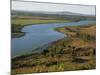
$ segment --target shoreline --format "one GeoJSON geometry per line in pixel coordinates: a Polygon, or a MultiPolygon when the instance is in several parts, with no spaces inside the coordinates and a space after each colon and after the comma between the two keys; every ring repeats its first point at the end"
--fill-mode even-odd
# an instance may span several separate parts
{"type": "MultiPolygon", "coordinates": [[[[30,25],[36,25],[36,24],[40,24],[41,25],[41,24],[53,24],[53,23],[68,23],[68,22],[75,22],[75,21],[66,21],[66,22],[48,22],[48,23],[36,23],[34,24],[33,22],[32,24],[24,24],[24,25],[22,25],[20,24],[19,26],[18,24],[15,24],[16,26],[21,27],[21,29],[19,29],[19,32],[22,33],[21,36],[18,36],[19,34],[18,35],[13,35],[14,33],[12,32],[12,35],[11,36],[12,36],[12,38],[19,38],[25,35],[25,32],[20,31],[25,27],[27,26],[30,26],[30,25]],[[14,36],[14,37],[13,36],[14,36]]],[[[13,26],[13,24],[12,25],[13,26]]]]}
{"type": "MultiPolygon", "coordinates": [[[[71,38],[70,34],[67,34],[61,31],[58,30],[65,27],[77,27],[77,26],[63,26],[63,27],[58,27],[53,29],[53,30],[61,33],[64,34],[65,36],[67,36],[67,40],[71,38]]],[[[53,43],[63,40],[63,39],[66,39],[66,37],[57,40],[50,43],[50,42],[48,46],[52,45],[53,43]]],[[[48,45],[46,44],[40,47],[35,49],[35,50],[32,50],[33,53],[34,53],[34,51],[37,51],[38,49],[41,49],[43,47],[44,48],[45,45],[48,45]]],[[[26,54],[19,55],[14,57],[14,58],[19,57],[24,55],[28,55],[25,53],[26,54]]],[[[89,25],[85,25],[85,26],[89,26],[89,25]]],[[[40,52],[37,52],[37,53],[40,53],[40,52]]],[[[31,54],[30,52],[29,54],[31,54]]],[[[84,26],[84,25],[81,25],[84,26]]],[[[80,25],[79,26],[80,27],[80,25]]],[[[48,48],[46,47],[46,48],[48,48]]],[[[33,24],[32,24],[33,25],[33,24]]],[[[91,24],[90,25],[91,25],[91,24]]],[[[27,26],[27,25],[26,25],[27,26]]],[[[28,26],[29,26],[29,25],[28,26]]],[[[70,31],[69,31],[70,32],[70,31]]],[[[25,33],[25,32],[24,32],[25,33]]],[[[72,35],[73,36],[73,35],[72,35]]],[[[20,37],[19,37],[20,38],[20,37]]],[[[42,51],[41,51],[42,52],[42,51]]]]}
{"type": "MultiPolygon", "coordinates": [[[[17,34],[13,32],[12,32],[12,35],[11,35],[12,38],[19,38],[25,35],[25,32],[20,31],[25,27],[27,26],[30,26],[30,25],[41,25],[41,24],[68,23],[68,22],[79,22],[82,21],[82,20],[79,20],[79,21],[66,21],[66,22],[48,22],[48,23],[35,23],[35,24],[24,24],[24,25],[22,25],[20,24],[20,25],[15,24],[15,26],[18,26],[20,28],[21,27],[21,29],[18,30],[20,32],[17,34]],[[15,34],[15,35],[14,35],[15,34]]],[[[13,23],[12,26],[13,26],[13,23]]],[[[84,20],[83,20],[84,21],[84,20]]],[[[13,29],[13,28],[12,28],[13,29]]]]}
{"type": "Polygon", "coordinates": [[[65,71],[80,70],[84,70],[95,69],[96,67],[96,52],[95,41],[97,40],[92,37],[91,36],[94,36],[94,38],[96,34],[95,33],[95,24],[91,25],[91,24],[87,26],[70,26],[72,27],[67,26],[58,28],[60,32],[62,32],[67,35],[69,34],[70,38],[69,39],[66,37],[57,41],[55,41],[49,45],[46,49],[42,50],[44,51],[40,53],[37,53],[29,54],[14,58],[13,60],[12,58],[12,75],[18,74],[29,73],[33,73],[50,72],[65,71]],[[77,37],[76,35],[73,33],[78,32],[75,30],[80,30],[80,33],[85,33],[80,36],[80,34],[79,33],[77,37]],[[91,35],[87,37],[87,34],[89,35],[91,35]],[[91,33],[92,31],[92,35],[91,33]]]}

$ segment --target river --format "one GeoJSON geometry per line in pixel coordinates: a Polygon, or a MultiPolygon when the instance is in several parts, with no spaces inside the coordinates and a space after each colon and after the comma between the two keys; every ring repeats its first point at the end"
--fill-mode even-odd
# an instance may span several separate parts
{"type": "Polygon", "coordinates": [[[44,45],[52,42],[63,38],[66,37],[68,37],[63,34],[54,30],[54,28],[58,27],[67,26],[83,25],[92,24],[90,23],[95,23],[95,21],[80,21],[78,22],[73,22],[59,23],[42,24],[30,25],[25,26],[22,30],[22,32],[25,32],[26,33],[25,36],[23,36],[19,38],[12,38],[11,42],[11,46],[12,56],[13,57],[23,54],[31,52],[33,49],[40,47],[44,45]]]}

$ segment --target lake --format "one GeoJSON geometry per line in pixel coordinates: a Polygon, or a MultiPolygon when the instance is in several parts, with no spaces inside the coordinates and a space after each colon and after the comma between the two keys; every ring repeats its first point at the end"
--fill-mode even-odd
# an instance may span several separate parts
{"type": "Polygon", "coordinates": [[[67,36],[61,33],[54,30],[54,28],[58,27],[67,26],[83,25],[92,24],[90,23],[95,23],[95,21],[81,21],[77,22],[73,22],[59,23],[42,24],[30,25],[25,26],[22,30],[22,32],[25,32],[26,33],[25,36],[23,36],[19,38],[12,38],[11,43],[12,57],[18,56],[22,54],[28,53],[35,49],[36,48],[40,47],[44,45],[52,42],[63,38],[66,37],[67,37],[67,36]]]}

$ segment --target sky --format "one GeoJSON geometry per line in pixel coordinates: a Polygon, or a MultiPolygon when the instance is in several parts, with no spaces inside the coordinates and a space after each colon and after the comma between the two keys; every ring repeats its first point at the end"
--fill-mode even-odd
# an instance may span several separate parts
{"type": "Polygon", "coordinates": [[[22,1],[12,1],[12,8],[10,9],[14,10],[18,10],[29,11],[42,11],[55,12],[65,12],[66,11],[76,13],[84,14],[95,15],[95,6],[83,5],[79,5],[65,4],[61,4],[47,3],[34,2],[22,1]]]}

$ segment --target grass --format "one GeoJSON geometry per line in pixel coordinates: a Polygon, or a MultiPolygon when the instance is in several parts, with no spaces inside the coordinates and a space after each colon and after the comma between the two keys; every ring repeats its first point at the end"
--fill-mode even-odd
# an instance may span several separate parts
{"type": "Polygon", "coordinates": [[[40,24],[53,23],[58,23],[69,22],[72,20],[68,20],[54,19],[48,19],[46,18],[45,20],[43,16],[43,18],[41,17],[37,17],[33,18],[35,17],[29,17],[31,16],[23,17],[23,16],[20,18],[12,18],[12,23],[11,21],[12,27],[12,38],[17,38],[25,35],[25,33],[21,32],[21,30],[24,26],[32,24],[34,25],[35,24],[40,24]]]}
{"type": "Polygon", "coordinates": [[[96,39],[91,38],[94,37],[95,37],[96,33],[95,32],[95,27],[96,27],[94,23],[93,25],[81,26],[69,26],[57,28],[54,30],[56,30],[67,35],[68,36],[70,36],[68,37],[70,38],[66,37],[60,40],[54,42],[45,49],[44,49],[42,53],[38,53],[34,54],[34,53],[28,55],[22,56],[17,57],[12,59],[12,75],[18,74],[22,74],[26,73],[26,74],[30,73],[34,73],[49,72],[67,71],[81,70],[85,70],[94,69],[96,68],[96,56],[95,58],[96,52],[96,48],[95,44],[96,39]],[[88,37],[86,36],[89,35],[88,37]],[[94,33],[91,33],[92,32],[94,33]],[[81,34],[83,35],[80,35],[81,34]]]}
{"type": "Polygon", "coordinates": [[[25,26],[14,24],[13,23],[11,27],[12,31],[11,29],[12,33],[12,38],[16,38],[17,36],[17,38],[25,35],[25,33],[20,31],[22,30],[21,29],[25,26]]]}
{"type": "Polygon", "coordinates": [[[52,23],[57,23],[70,22],[69,20],[55,20],[51,19],[53,20],[49,20],[37,19],[13,19],[12,22],[12,24],[22,25],[33,24],[39,24],[52,23]]]}

